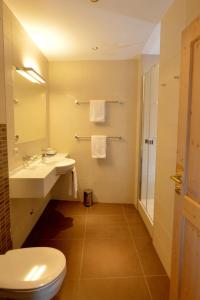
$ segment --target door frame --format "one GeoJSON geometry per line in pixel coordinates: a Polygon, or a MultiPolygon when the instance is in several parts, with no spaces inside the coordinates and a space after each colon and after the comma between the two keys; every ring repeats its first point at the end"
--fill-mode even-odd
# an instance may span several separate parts
{"type": "Polygon", "coordinates": [[[186,203],[185,199],[187,198],[185,194],[186,190],[186,179],[183,174],[184,170],[187,170],[187,144],[188,142],[189,108],[191,96],[191,88],[190,81],[192,74],[191,64],[192,54],[192,49],[191,45],[200,38],[200,17],[199,17],[191,23],[182,33],[181,68],[181,82],[180,87],[179,110],[178,140],[177,162],[177,166],[176,170],[177,174],[183,176],[183,185],[182,190],[178,191],[179,186],[175,194],[174,207],[174,216],[173,235],[172,258],[171,279],[170,296],[170,300],[180,300],[180,294],[182,270],[183,254],[184,232],[184,226],[186,218],[189,219],[191,215],[186,216],[186,203]]]}

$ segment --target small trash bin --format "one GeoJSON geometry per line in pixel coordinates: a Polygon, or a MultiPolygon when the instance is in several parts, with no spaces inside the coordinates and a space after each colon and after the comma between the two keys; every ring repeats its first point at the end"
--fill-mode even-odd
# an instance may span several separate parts
{"type": "Polygon", "coordinates": [[[84,205],[87,207],[89,207],[93,205],[93,191],[91,189],[88,189],[84,190],[84,205]]]}

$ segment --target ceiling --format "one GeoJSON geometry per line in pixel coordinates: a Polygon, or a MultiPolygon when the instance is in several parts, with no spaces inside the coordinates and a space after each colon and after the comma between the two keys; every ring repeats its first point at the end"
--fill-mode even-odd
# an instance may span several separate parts
{"type": "Polygon", "coordinates": [[[5,0],[6,3],[21,23],[30,36],[49,60],[64,60],[68,59],[79,60],[86,59],[90,60],[109,59],[130,59],[142,52],[145,45],[160,19],[173,0],[100,0],[96,3],[91,3],[90,0],[5,0]],[[93,50],[96,46],[99,50],[93,50]]]}

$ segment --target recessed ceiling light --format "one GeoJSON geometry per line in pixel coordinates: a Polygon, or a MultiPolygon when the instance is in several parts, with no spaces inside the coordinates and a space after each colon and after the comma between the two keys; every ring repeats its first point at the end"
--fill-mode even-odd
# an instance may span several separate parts
{"type": "Polygon", "coordinates": [[[100,50],[99,49],[99,47],[98,46],[90,48],[94,51],[100,50]]]}
{"type": "Polygon", "coordinates": [[[95,3],[99,1],[100,0],[90,0],[90,2],[95,3]]]}

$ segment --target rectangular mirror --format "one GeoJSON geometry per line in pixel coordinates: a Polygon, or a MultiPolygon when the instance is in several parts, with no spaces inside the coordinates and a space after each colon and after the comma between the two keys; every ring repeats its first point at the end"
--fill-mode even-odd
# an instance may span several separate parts
{"type": "Polygon", "coordinates": [[[46,86],[36,83],[34,83],[23,77],[14,69],[13,72],[13,79],[14,101],[14,119],[15,133],[16,143],[21,143],[28,142],[36,140],[44,139],[46,136],[46,112],[47,114],[46,105],[46,86]]]}

